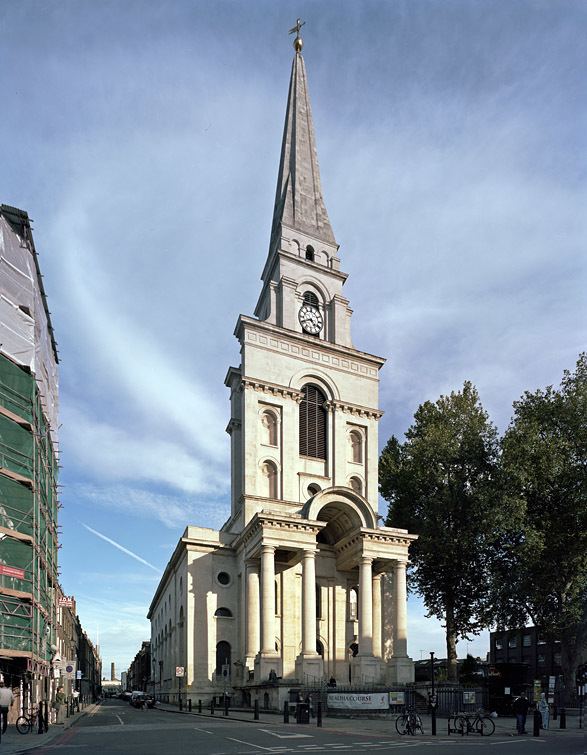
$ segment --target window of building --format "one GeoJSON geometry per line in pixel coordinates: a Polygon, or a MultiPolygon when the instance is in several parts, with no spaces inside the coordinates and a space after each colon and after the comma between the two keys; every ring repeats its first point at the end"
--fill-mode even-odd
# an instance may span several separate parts
{"type": "Polygon", "coordinates": [[[305,256],[307,260],[312,261],[316,260],[315,259],[315,252],[314,248],[310,245],[309,244],[306,248],[305,256]]]}
{"type": "Polygon", "coordinates": [[[350,456],[350,461],[357,463],[363,463],[363,441],[362,434],[356,430],[352,430],[349,434],[350,456]]]}
{"type": "Polygon", "coordinates": [[[358,619],[358,594],[357,589],[353,587],[349,591],[349,620],[353,621],[358,619]]]}
{"type": "Polygon", "coordinates": [[[278,445],[278,423],[276,415],[271,411],[264,411],[262,415],[261,422],[263,430],[262,435],[262,442],[267,445],[276,446],[278,445]]]}
{"type": "Polygon", "coordinates": [[[496,638],[495,641],[495,650],[502,650],[503,648],[503,640],[500,638],[496,638]]]}
{"type": "Polygon", "coordinates": [[[216,676],[230,677],[231,655],[231,647],[229,643],[225,641],[219,641],[216,646],[216,676]]]}
{"type": "Polygon", "coordinates": [[[543,654],[538,654],[537,659],[537,663],[540,665],[544,665],[545,663],[545,655],[543,654]]]}
{"type": "Polygon", "coordinates": [[[232,617],[233,614],[232,614],[231,610],[225,607],[219,607],[215,612],[214,616],[219,617],[232,617]]]}
{"type": "Polygon", "coordinates": [[[523,647],[530,647],[532,643],[532,639],[531,635],[527,634],[523,635],[523,647]]]}
{"type": "Polygon", "coordinates": [[[322,590],[320,584],[316,583],[315,588],[316,599],[315,597],[316,604],[316,618],[321,620],[322,616],[322,590]]]}
{"type": "Polygon", "coordinates": [[[326,410],[324,406],[326,399],[323,393],[317,386],[310,384],[305,384],[302,389],[303,395],[299,411],[299,449],[300,455],[322,459],[326,459],[326,431],[327,427],[326,418],[326,410]]]}
{"type": "Polygon", "coordinates": [[[510,637],[508,641],[508,646],[510,649],[514,649],[517,648],[517,637],[513,636],[515,637],[510,637]]]}
{"type": "Polygon", "coordinates": [[[315,308],[319,308],[319,299],[316,293],[310,291],[306,291],[303,295],[303,299],[304,303],[315,308]]]}
{"type": "Polygon", "coordinates": [[[546,640],[543,636],[539,636],[538,639],[537,643],[538,645],[542,645],[546,644],[546,640]]]}
{"type": "Polygon", "coordinates": [[[263,481],[263,487],[262,494],[266,497],[274,499],[278,497],[278,474],[276,465],[271,461],[265,461],[262,466],[261,470],[263,481]]]}
{"type": "Polygon", "coordinates": [[[352,490],[359,494],[362,494],[363,490],[362,482],[359,477],[354,476],[350,478],[350,486],[352,490]]]}
{"type": "Polygon", "coordinates": [[[223,571],[219,572],[217,576],[217,580],[221,585],[226,586],[230,584],[231,580],[230,575],[226,572],[223,571]]]}
{"type": "Polygon", "coordinates": [[[308,486],[307,491],[309,496],[311,497],[315,495],[320,492],[321,488],[318,484],[314,483],[313,483],[308,486]]]}
{"type": "Polygon", "coordinates": [[[554,665],[559,666],[561,666],[561,653],[559,652],[555,652],[553,656],[553,661],[554,665]]]}

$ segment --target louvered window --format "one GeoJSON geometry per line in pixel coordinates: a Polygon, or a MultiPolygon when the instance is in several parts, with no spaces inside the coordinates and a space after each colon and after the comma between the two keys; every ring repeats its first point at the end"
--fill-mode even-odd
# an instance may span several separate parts
{"type": "Polygon", "coordinates": [[[300,455],[322,459],[326,459],[326,421],[325,396],[316,386],[308,384],[302,387],[303,396],[300,406],[299,422],[300,444],[300,455]]]}

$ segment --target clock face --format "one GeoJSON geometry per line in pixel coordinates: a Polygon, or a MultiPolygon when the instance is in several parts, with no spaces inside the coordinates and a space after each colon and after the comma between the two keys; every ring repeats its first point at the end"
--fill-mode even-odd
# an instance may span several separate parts
{"type": "Polygon", "coordinates": [[[299,311],[299,321],[304,331],[310,334],[315,335],[319,333],[323,326],[323,319],[321,314],[318,309],[305,303],[299,311]]]}

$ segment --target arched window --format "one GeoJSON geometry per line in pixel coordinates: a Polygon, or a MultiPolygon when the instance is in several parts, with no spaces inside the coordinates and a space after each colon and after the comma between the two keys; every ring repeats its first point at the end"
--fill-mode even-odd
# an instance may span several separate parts
{"type": "Polygon", "coordinates": [[[355,463],[363,463],[363,439],[361,433],[353,429],[349,434],[350,454],[350,460],[355,463]]]}
{"type": "Polygon", "coordinates": [[[278,446],[278,427],[277,418],[273,412],[269,411],[264,411],[262,415],[261,421],[263,429],[263,443],[269,445],[274,446],[278,446]]]}
{"type": "Polygon", "coordinates": [[[317,308],[319,307],[319,301],[318,297],[314,292],[310,291],[306,291],[303,295],[303,299],[304,303],[310,306],[317,308]]]}
{"type": "Polygon", "coordinates": [[[315,260],[315,252],[314,248],[310,245],[307,245],[306,250],[306,255],[305,253],[306,260],[313,261],[315,260]]]}
{"type": "Polygon", "coordinates": [[[310,384],[305,384],[302,389],[303,395],[299,411],[299,449],[300,455],[322,459],[326,459],[326,421],[325,396],[317,386],[310,384]]]}
{"type": "Polygon", "coordinates": [[[359,477],[354,476],[350,478],[350,486],[352,490],[361,495],[362,495],[362,482],[359,477]]]}
{"type": "Polygon", "coordinates": [[[324,658],[324,648],[323,643],[319,640],[317,638],[316,645],[316,650],[317,654],[323,658],[324,658]]]}
{"type": "Polygon", "coordinates": [[[307,491],[309,496],[311,497],[315,495],[321,491],[321,486],[315,483],[313,483],[308,486],[307,491]]]}
{"type": "Polygon", "coordinates": [[[230,609],[229,609],[225,607],[219,607],[215,612],[214,616],[219,617],[232,617],[233,615],[230,609]]]}
{"type": "Polygon", "coordinates": [[[353,587],[349,591],[349,620],[353,620],[353,621],[358,619],[358,594],[357,589],[353,587]]]}
{"type": "Polygon", "coordinates": [[[230,677],[231,655],[231,647],[229,643],[225,641],[219,641],[216,646],[216,675],[219,676],[230,677]]]}
{"type": "Polygon", "coordinates": [[[263,481],[263,489],[262,494],[266,497],[274,499],[278,497],[278,478],[276,465],[271,461],[265,461],[262,466],[261,470],[263,481]]]}

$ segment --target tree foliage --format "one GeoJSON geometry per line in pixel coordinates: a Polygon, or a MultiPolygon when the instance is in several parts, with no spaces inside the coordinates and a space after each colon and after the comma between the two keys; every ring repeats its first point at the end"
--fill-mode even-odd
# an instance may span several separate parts
{"type": "Polygon", "coordinates": [[[390,504],[387,522],[389,526],[406,528],[420,537],[411,548],[411,583],[422,596],[429,615],[434,615],[445,623],[449,679],[456,680],[456,642],[488,625],[491,588],[489,577],[496,554],[499,550],[508,518],[500,505],[498,458],[499,446],[497,432],[482,407],[475,387],[467,381],[461,391],[442,396],[434,403],[427,401],[418,408],[403,444],[392,436],[381,455],[379,477],[381,494],[390,504]]]}
{"type": "Polygon", "coordinates": [[[502,466],[505,483],[505,499],[522,511],[523,519],[514,536],[504,549],[503,557],[497,568],[494,587],[497,600],[497,621],[505,625],[522,625],[529,619],[553,638],[561,639],[562,662],[565,679],[573,685],[579,654],[587,642],[587,354],[581,354],[574,373],[565,370],[560,387],[528,392],[514,404],[514,415],[502,441],[502,466]]]}

